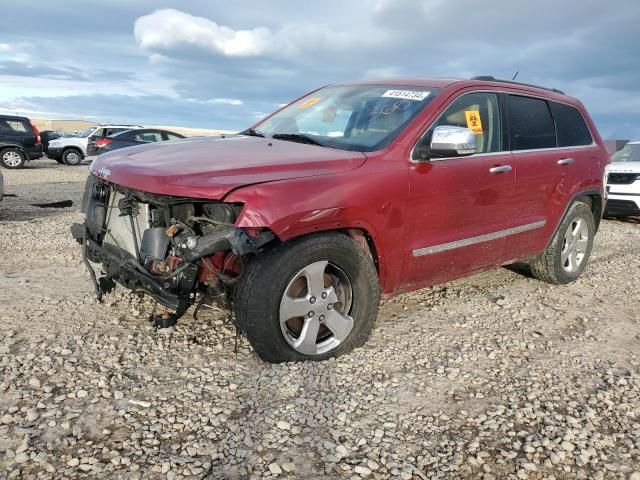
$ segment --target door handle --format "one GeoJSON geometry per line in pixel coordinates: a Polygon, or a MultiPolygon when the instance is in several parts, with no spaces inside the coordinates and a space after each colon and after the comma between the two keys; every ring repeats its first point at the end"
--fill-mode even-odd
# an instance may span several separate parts
{"type": "Polygon", "coordinates": [[[498,166],[490,168],[489,171],[491,173],[498,173],[509,172],[513,169],[511,165],[501,165],[503,166],[498,166]]]}
{"type": "Polygon", "coordinates": [[[560,165],[567,165],[574,164],[575,162],[574,158],[565,158],[557,161],[557,164],[560,165]]]}

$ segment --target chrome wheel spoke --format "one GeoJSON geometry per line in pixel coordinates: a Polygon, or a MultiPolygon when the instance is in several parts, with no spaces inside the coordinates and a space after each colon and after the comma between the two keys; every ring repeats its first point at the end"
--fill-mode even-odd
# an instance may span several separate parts
{"type": "Polygon", "coordinates": [[[574,271],[577,267],[577,253],[574,248],[570,253],[569,258],[569,271],[574,271]]]}
{"type": "Polygon", "coordinates": [[[573,235],[571,226],[570,225],[566,232],[564,238],[564,245],[566,246],[570,245],[573,239],[573,235]]]}
{"type": "Polygon", "coordinates": [[[314,317],[315,318],[306,318],[299,336],[294,343],[294,347],[300,352],[307,355],[316,355],[316,343],[320,324],[318,319],[314,317]]]}
{"type": "Polygon", "coordinates": [[[569,257],[571,252],[567,244],[563,250],[561,252],[561,262],[564,267],[567,268],[567,260],[569,257]]]}
{"type": "Polygon", "coordinates": [[[576,249],[581,253],[585,253],[587,248],[588,242],[588,238],[579,238],[576,242],[576,249]]]}
{"type": "Polygon", "coordinates": [[[320,294],[325,289],[324,282],[324,275],[328,262],[326,261],[320,261],[309,265],[303,269],[301,273],[304,275],[307,281],[308,294],[315,296],[320,294]]]}
{"type": "Polygon", "coordinates": [[[286,321],[293,318],[301,317],[305,317],[311,309],[312,306],[306,297],[296,298],[290,297],[286,293],[281,302],[281,320],[286,321]]]}
{"type": "Polygon", "coordinates": [[[339,301],[337,294],[334,287],[332,286],[325,291],[326,295],[327,293],[326,302],[333,304],[339,301]]]}
{"type": "Polygon", "coordinates": [[[325,316],[324,324],[331,330],[335,339],[341,342],[345,340],[353,328],[353,319],[334,310],[335,311],[328,312],[325,316]]]}
{"type": "Polygon", "coordinates": [[[577,219],[574,223],[573,227],[571,230],[571,238],[574,240],[578,238],[580,234],[581,233],[583,220],[581,219],[577,219]]]}

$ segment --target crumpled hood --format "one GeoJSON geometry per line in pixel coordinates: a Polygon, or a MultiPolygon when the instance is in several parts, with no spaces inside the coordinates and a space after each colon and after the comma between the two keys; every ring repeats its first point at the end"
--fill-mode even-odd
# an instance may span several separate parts
{"type": "Polygon", "coordinates": [[[310,176],[334,174],[358,168],[367,160],[363,153],[347,151],[267,138],[234,135],[225,137],[199,137],[176,141],[151,144],[121,149],[98,156],[93,162],[90,169],[94,175],[121,186],[156,194],[197,198],[220,199],[232,190],[245,185],[310,176]]]}

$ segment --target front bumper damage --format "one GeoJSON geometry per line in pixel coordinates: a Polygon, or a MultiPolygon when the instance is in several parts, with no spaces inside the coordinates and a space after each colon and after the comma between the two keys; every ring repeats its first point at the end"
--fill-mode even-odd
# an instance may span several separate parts
{"type": "Polygon", "coordinates": [[[154,195],[126,189],[107,183],[90,174],[83,199],[83,211],[86,215],[84,223],[71,225],[72,237],[81,244],[83,260],[91,276],[98,300],[117,283],[133,291],[149,295],[167,310],[155,320],[157,326],[169,326],[175,323],[195,301],[198,293],[228,296],[230,292],[229,285],[237,281],[242,272],[237,268],[230,272],[225,270],[231,258],[241,265],[244,257],[258,253],[264,245],[275,238],[269,231],[249,232],[230,223],[234,216],[220,204],[213,204],[198,200],[154,195]],[[97,274],[93,264],[101,265],[101,275],[97,274]],[[222,263],[224,267],[215,269],[222,263]]]}

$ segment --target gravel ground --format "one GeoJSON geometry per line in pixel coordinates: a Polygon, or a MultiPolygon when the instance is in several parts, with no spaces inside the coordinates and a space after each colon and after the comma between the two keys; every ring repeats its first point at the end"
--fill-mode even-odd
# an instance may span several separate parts
{"type": "Polygon", "coordinates": [[[446,285],[401,296],[383,304],[371,342],[347,356],[320,363],[269,365],[258,360],[244,338],[238,339],[224,315],[206,309],[197,321],[186,315],[171,334],[157,334],[146,321],[153,305],[122,290],[110,294],[102,306],[96,303],[76,245],[69,236],[69,224],[82,218],[77,210],[87,169],[40,161],[23,171],[5,171],[10,194],[0,207],[0,245],[4,254],[0,273],[0,478],[188,478],[419,479],[431,478],[516,479],[640,479],[640,221],[603,221],[587,272],[574,285],[552,286],[533,280],[515,268],[488,272],[446,285]],[[31,205],[48,201],[73,200],[72,208],[45,209],[31,205]]]}

